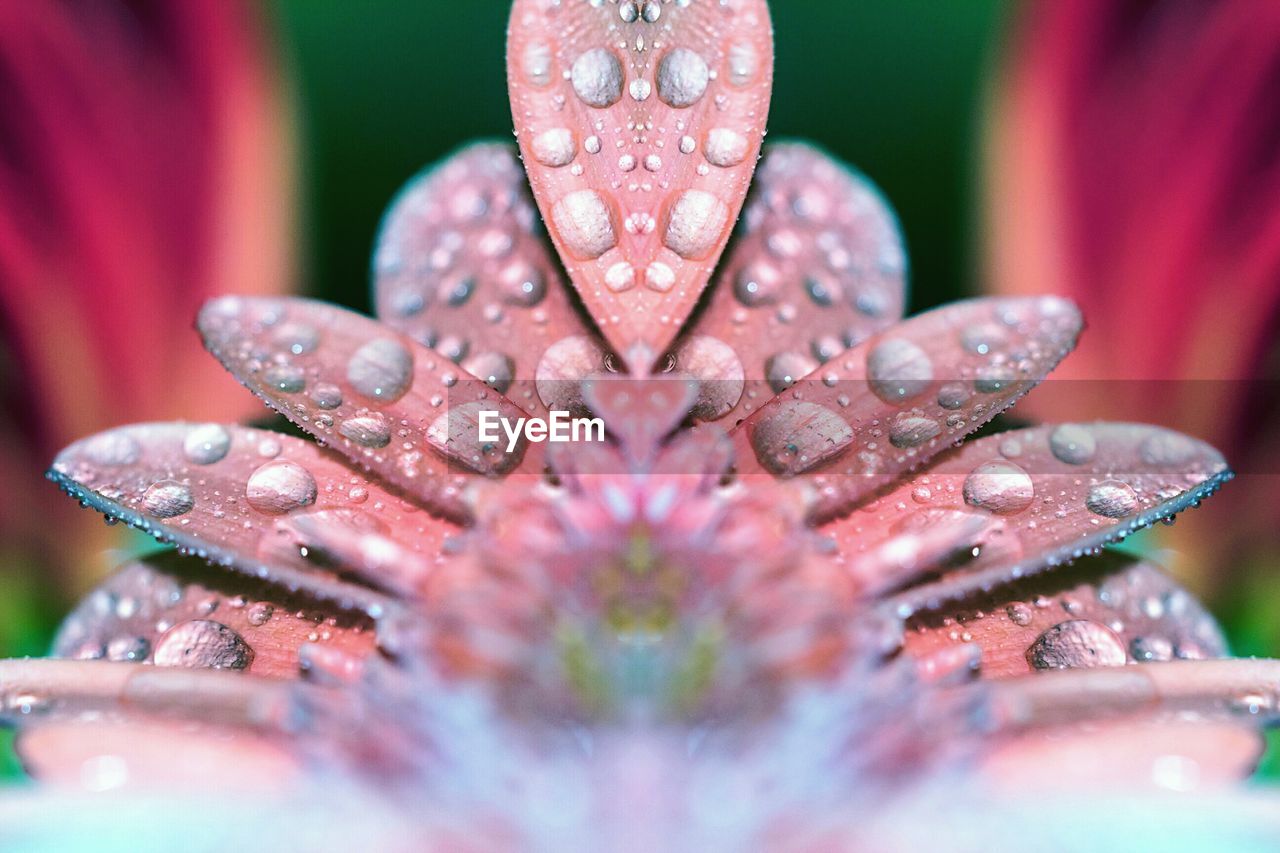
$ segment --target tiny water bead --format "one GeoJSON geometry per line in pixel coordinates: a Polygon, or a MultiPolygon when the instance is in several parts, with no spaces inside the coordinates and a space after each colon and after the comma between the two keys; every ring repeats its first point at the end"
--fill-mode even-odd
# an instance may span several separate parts
{"type": "Polygon", "coordinates": [[[166,519],[175,517],[188,513],[194,508],[195,500],[190,487],[185,484],[172,480],[165,480],[152,485],[143,493],[142,506],[146,513],[156,518],[166,519]]]}
{"type": "Polygon", "coordinates": [[[412,354],[400,341],[390,338],[379,338],[361,346],[351,357],[347,365],[347,380],[356,391],[365,397],[384,403],[393,402],[404,395],[412,383],[414,362],[412,354]]]}
{"type": "Polygon", "coordinates": [[[207,620],[190,620],[174,626],[162,636],[156,646],[153,661],[158,666],[243,670],[253,662],[254,652],[239,634],[230,628],[218,622],[207,620]]]}
{"type": "Polygon", "coordinates": [[[296,463],[285,460],[274,460],[259,467],[249,476],[246,487],[246,497],[250,505],[259,511],[271,514],[281,514],[315,503],[317,495],[317,484],[311,473],[296,463]]]}
{"type": "Polygon", "coordinates": [[[207,424],[192,428],[187,435],[183,444],[185,456],[191,463],[199,465],[212,465],[224,459],[231,448],[231,437],[225,428],[216,424],[207,424]]]}
{"type": "Polygon", "coordinates": [[[1091,620],[1071,620],[1059,624],[1043,632],[1027,651],[1027,661],[1038,670],[1124,665],[1128,659],[1125,646],[1116,633],[1109,628],[1091,620]]]}

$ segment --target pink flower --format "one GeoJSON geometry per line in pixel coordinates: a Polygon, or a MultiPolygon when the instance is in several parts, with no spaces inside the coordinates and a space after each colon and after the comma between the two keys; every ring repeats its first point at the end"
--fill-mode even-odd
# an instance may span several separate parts
{"type": "MultiPolygon", "coordinates": [[[[1052,297],[974,299],[902,320],[906,262],[892,213],[868,181],[807,144],[771,145],[747,198],[771,87],[770,19],[764,2],[569,4],[516,0],[508,47],[511,99],[533,198],[510,146],[475,144],[412,182],[391,207],[374,253],[378,320],[310,300],[229,296],[207,302],[196,323],[210,352],[258,397],[321,442],[228,424],[151,423],[118,428],[77,441],[56,458],[49,477],[81,501],[185,551],[132,561],[85,600],[63,625],[52,660],[0,663],[1,705],[22,728],[22,751],[37,777],[97,791],[124,790],[158,845],[228,809],[237,827],[218,826],[218,843],[279,841],[401,849],[909,849],[919,844],[921,814],[943,813],[961,850],[1011,834],[1024,844],[1061,841],[1061,823],[1016,824],[1024,795],[1130,794],[1128,818],[1178,812],[1184,832],[1226,829],[1247,841],[1247,802],[1199,812],[1255,763],[1280,664],[1230,659],[1213,618],[1155,566],[1098,550],[1201,500],[1232,475],[1209,445],[1156,426],[1079,422],[996,433],[956,446],[1037,384],[1073,348],[1083,320],[1071,302],[1052,297]],[[560,412],[605,423],[607,441],[541,442],[527,429],[512,448],[484,433],[491,418],[522,424],[560,412]],[[538,230],[535,201],[572,280],[568,288],[538,230]],[[745,200],[741,229],[710,288],[706,287],[745,200]],[[1191,788],[1207,795],[1194,804],[1159,797],[1191,788]]],[[[39,840],[58,839],[37,802],[20,829],[39,840]]],[[[112,822],[87,811],[94,832],[112,822]]]]}
{"type": "Polygon", "coordinates": [[[190,315],[209,296],[224,291],[277,293],[289,283],[291,250],[289,141],[272,68],[265,58],[256,14],[244,3],[198,0],[186,2],[11,3],[0,9],[0,137],[0,332],[5,360],[1,466],[7,487],[0,501],[0,526],[7,546],[60,566],[85,560],[104,545],[100,526],[66,513],[63,502],[46,502],[39,461],[74,437],[125,420],[170,417],[237,417],[250,413],[231,382],[216,372],[172,318],[190,315]]]}

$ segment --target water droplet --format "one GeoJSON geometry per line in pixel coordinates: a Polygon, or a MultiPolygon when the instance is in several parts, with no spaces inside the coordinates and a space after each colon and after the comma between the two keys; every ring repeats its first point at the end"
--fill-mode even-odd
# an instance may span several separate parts
{"type": "Polygon", "coordinates": [[[971,353],[979,355],[988,355],[1007,345],[1008,341],[1008,334],[1005,328],[993,323],[981,323],[967,327],[961,334],[961,343],[964,349],[971,353]]]}
{"type": "Polygon", "coordinates": [[[250,505],[262,512],[273,514],[280,514],[315,503],[317,495],[317,484],[311,473],[296,463],[285,460],[277,460],[263,464],[250,475],[246,487],[246,496],[250,505]]]}
{"type": "Polygon", "coordinates": [[[1028,605],[1022,602],[1016,602],[1006,606],[1006,612],[1009,618],[1014,624],[1024,627],[1030,624],[1033,618],[1033,611],[1028,605]]]}
{"type": "Polygon", "coordinates": [[[273,605],[263,602],[258,602],[251,606],[247,613],[247,619],[250,624],[257,627],[264,625],[271,619],[274,613],[274,609],[273,605]]]}
{"type": "Polygon", "coordinates": [[[961,383],[953,382],[945,384],[939,388],[937,396],[938,405],[947,410],[957,410],[963,407],[971,398],[971,394],[967,386],[961,383]]]}
{"type": "Polygon", "coordinates": [[[306,379],[304,371],[300,368],[292,365],[278,365],[268,369],[264,374],[264,381],[268,387],[281,393],[298,393],[304,390],[306,385],[306,379]]]}
{"type": "Polygon", "coordinates": [[[526,262],[517,260],[502,269],[498,275],[498,285],[504,301],[510,304],[526,307],[534,306],[544,298],[546,291],[546,283],[543,274],[536,268],[526,262]]]}
{"type": "Polygon", "coordinates": [[[718,338],[696,334],[680,347],[676,359],[679,370],[696,378],[699,383],[698,397],[692,409],[692,415],[699,420],[714,420],[730,412],[740,401],[744,389],[745,377],[744,368],[732,347],[718,338]]]}
{"type": "Polygon", "coordinates": [[[153,662],[158,666],[244,670],[252,662],[254,655],[253,651],[239,634],[223,624],[207,620],[192,620],[178,624],[165,633],[156,646],[153,662]]]}
{"type": "Polygon", "coordinates": [[[1130,650],[1134,659],[1141,662],[1152,661],[1168,661],[1173,659],[1174,651],[1172,643],[1163,637],[1146,637],[1141,636],[1133,638],[1130,644],[1130,650]]]}
{"type": "Polygon", "coordinates": [[[706,256],[719,242],[722,233],[729,223],[730,213],[728,206],[715,194],[702,190],[690,189],[683,192],[672,207],[664,237],[665,245],[683,258],[696,259],[706,256]]]}
{"type": "Polygon", "coordinates": [[[390,442],[391,434],[390,426],[385,416],[379,413],[371,413],[348,418],[341,422],[338,428],[339,434],[361,446],[371,448],[379,448],[387,446],[390,442]]]}
{"type": "Polygon", "coordinates": [[[274,335],[274,339],[277,345],[294,355],[309,354],[317,349],[320,337],[319,332],[312,326],[300,323],[288,323],[278,329],[274,335]]]}
{"type": "Polygon", "coordinates": [[[739,165],[745,160],[749,150],[749,142],[743,135],[734,130],[727,128],[714,128],[708,134],[703,149],[704,155],[710,164],[723,168],[729,168],[739,165]]]}
{"type": "Polygon", "coordinates": [[[505,393],[513,382],[514,366],[511,358],[502,353],[490,351],[479,353],[471,357],[462,367],[500,393],[505,393]]]}
{"type": "Polygon", "coordinates": [[[343,403],[343,396],[341,390],[337,385],[330,383],[320,383],[314,387],[310,396],[313,402],[320,408],[326,410],[336,409],[343,403]]]}
{"type": "Polygon", "coordinates": [[[709,81],[709,69],[705,60],[694,51],[687,48],[678,47],[666,54],[660,62],[657,73],[657,88],[659,98],[669,106],[676,108],[685,108],[694,104],[705,94],[709,81]]]}
{"type": "Polygon", "coordinates": [[[363,396],[382,402],[393,402],[405,394],[410,386],[413,378],[413,357],[407,348],[397,340],[390,338],[379,338],[360,347],[352,356],[347,365],[347,378],[352,387],[363,396]]]}
{"type": "Polygon", "coordinates": [[[1138,508],[1138,498],[1133,488],[1126,483],[1116,480],[1106,480],[1091,487],[1086,500],[1086,506],[1093,513],[1109,518],[1123,518],[1134,514],[1138,508]]]}
{"type": "Polygon", "coordinates": [[[807,472],[843,453],[852,443],[855,434],[848,423],[836,413],[818,404],[805,401],[785,401],[765,410],[751,432],[752,445],[761,464],[775,474],[789,476],[807,472]]]}
{"type": "Polygon", "coordinates": [[[773,302],[777,299],[781,277],[777,269],[768,264],[756,264],[743,268],[734,281],[734,294],[741,303],[749,307],[755,307],[773,302]]]}
{"type": "Polygon", "coordinates": [[[534,137],[531,143],[531,148],[534,158],[542,165],[555,168],[567,165],[573,161],[577,152],[577,146],[572,132],[567,128],[555,128],[546,131],[534,137]]]}
{"type": "Polygon", "coordinates": [[[770,357],[766,363],[765,368],[766,376],[771,387],[775,392],[780,393],[796,383],[813,371],[817,369],[818,365],[806,355],[795,352],[782,352],[770,357]]]}
{"type": "Polygon", "coordinates": [[[590,189],[581,189],[567,194],[552,206],[551,219],[558,233],[568,248],[581,257],[591,259],[601,256],[616,244],[617,240],[609,205],[599,193],[590,189]]]}
{"type": "Polygon", "coordinates": [[[966,503],[1000,514],[1015,514],[1024,510],[1031,504],[1034,496],[1034,486],[1031,478],[1024,469],[1014,463],[1005,461],[992,461],[980,465],[969,474],[963,485],[963,493],[966,503]]]}
{"type": "Polygon", "coordinates": [[[225,428],[217,424],[207,424],[194,427],[188,432],[184,440],[184,453],[189,461],[198,465],[210,465],[222,460],[230,450],[231,437],[225,428]]]}
{"type": "Polygon", "coordinates": [[[890,429],[890,441],[893,446],[902,449],[917,447],[937,437],[942,431],[941,425],[928,417],[900,415],[893,422],[890,429]]]}
{"type": "Polygon", "coordinates": [[[1093,458],[1096,452],[1096,441],[1092,432],[1085,426],[1066,424],[1056,428],[1050,436],[1050,448],[1055,457],[1065,463],[1075,465],[1085,464],[1093,458]]]}
{"type": "Polygon", "coordinates": [[[610,52],[603,48],[593,48],[580,55],[571,66],[570,75],[571,84],[578,97],[589,106],[602,109],[611,106],[621,100],[624,74],[619,60],[610,52]]]}
{"type": "Polygon", "coordinates": [[[189,512],[194,506],[194,498],[190,487],[174,480],[164,480],[154,484],[147,489],[142,498],[142,507],[147,514],[162,519],[175,517],[189,512]]]}
{"type": "Polygon", "coordinates": [[[1127,655],[1123,644],[1117,635],[1104,625],[1088,620],[1071,620],[1057,625],[1043,632],[1027,651],[1027,660],[1037,670],[1106,666],[1119,666],[1127,663],[1127,655]]]}
{"type": "Polygon", "coordinates": [[[147,638],[139,636],[124,636],[113,639],[106,647],[106,656],[112,661],[128,661],[137,662],[145,660],[151,649],[151,644],[147,638]]]}
{"type": "Polygon", "coordinates": [[[925,393],[933,379],[933,366],[927,354],[918,346],[910,341],[899,338],[889,338],[876,345],[867,356],[867,369],[868,381],[873,392],[885,402],[898,403],[925,393]]]}

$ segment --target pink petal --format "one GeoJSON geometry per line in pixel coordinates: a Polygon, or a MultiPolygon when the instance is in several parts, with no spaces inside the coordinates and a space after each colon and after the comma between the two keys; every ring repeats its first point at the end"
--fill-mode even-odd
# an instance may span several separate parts
{"type": "MultiPolygon", "coordinates": [[[[465,521],[469,515],[462,491],[480,476],[503,476],[522,462],[523,444],[512,453],[478,440],[477,414],[488,409],[513,420],[524,414],[506,398],[440,354],[371,319],[323,303],[298,299],[246,299],[227,297],[206,304],[197,322],[210,351],[242,382],[281,414],[371,471],[454,520],[465,521]]],[[[520,381],[510,388],[511,396],[528,404],[536,399],[533,381],[520,381]]]]}
{"type": "MultiPolygon", "coordinates": [[[[374,253],[375,294],[378,316],[386,324],[460,362],[465,369],[505,394],[514,378],[533,378],[545,351],[554,343],[587,330],[572,306],[561,270],[546,248],[524,174],[512,146],[504,144],[474,144],[418,176],[403,189],[385,216],[374,253]]],[[[541,408],[539,399],[525,398],[526,408],[533,413],[541,408]]]]}
{"type": "Polygon", "coordinates": [[[53,654],[62,658],[122,660],[170,665],[234,667],[256,675],[295,677],[299,674],[300,648],[309,643],[363,657],[374,647],[373,624],[365,615],[333,610],[308,597],[290,593],[262,581],[229,574],[197,560],[170,553],[128,563],[89,594],[65,620],[54,643],[53,654]],[[193,645],[192,638],[208,641],[193,645]],[[199,654],[186,653],[193,647],[199,654]]]}
{"type": "Polygon", "coordinates": [[[1240,723],[1138,718],[1133,720],[1057,728],[1034,732],[997,744],[982,756],[980,773],[999,789],[1014,793],[1030,791],[1073,795],[1083,790],[1129,794],[1139,791],[1165,789],[1184,795],[1238,783],[1255,770],[1265,743],[1255,728],[1240,723]]]}
{"type": "Polygon", "coordinates": [[[221,670],[147,666],[125,663],[40,659],[0,660],[0,680],[4,697],[20,700],[0,705],[0,717],[10,724],[28,719],[36,712],[42,720],[77,721],[107,714],[128,718],[155,717],[240,728],[267,734],[288,734],[296,722],[291,710],[297,707],[298,697],[307,694],[333,696],[328,691],[292,681],[274,679],[221,670]]]}
{"type": "Polygon", "coordinates": [[[277,791],[300,777],[300,762],[276,739],[234,728],[146,719],[110,721],[95,717],[89,720],[40,723],[22,729],[16,745],[25,769],[43,783],[69,787],[84,787],[94,792],[109,790],[185,789],[209,793],[242,793],[248,790],[277,791]]]}
{"type": "Polygon", "coordinates": [[[906,321],[836,357],[748,417],[734,432],[739,449],[739,476],[773,475],[786,479],[803,475],[812,495],[814,518],[830,518],[922,463],[996,416],[1034,386],[1070,351],[1081,328],[1081,317],[1069,302],[1048,297],[1036,299],[981,299],[953,304],[906,321]]]}
{"type": "Polygon", "coordinates": [[[764,0],[745,0],[730,8],[702,3],[547,4],[536,0],[516,0],[508,33],[508,80],[517,135],[535,195],[560,254],[593,319],[634,372],[644,372],[665,352],[702,292],[741,207],[763,136],[771,88],[773,55],[769,14],[764,0]]]}
{"type": "Polygon", "coordinates": [[[708,306],[676,350],[676,366],[710,385],[704,392],[735,400],[703,414],[719,418],[780,392],[827,361],[901,319],[905,296],[906,256],[894,214],[876,188],[844,164],[806,144],[787,143],[768,146],[743,218],[744,226],[731,247],[708,306]]]}
{"type": "Polygon", "coordinates": [[[329,564],[389,587],[404,586],[426,575],[450,526],[350,469],[338,456],[297,438],[235,426],[152,424],[123,427],[82,440],[63,451],[53,463],[49,476],[72,495],[110,517],[117,518],[208,559],[338,604],[373,607],[384,601],[382,595],[334,580],[329,564]],[[379,571],[382,562],[336,559],[347,555],[342,548],[326,548],[342,530],[356,550],[358,540],[381,541],[411,557],[395,575],[379,571]],[[306,523],[313,516],[342,523],[319,538],[306,523]]]}
{"type": "MultiPolygon", "coordinates": [[[[834,528],[855,523],[880,531],[915,530],[932,523],[934,513],[958,510],[989,513],[993,523],[972,539],[955,541],[958,550],[979,549],[980,553],[966,568],[938,582],[904,592],[895,601],[907,608],[932,607],[1071,560],[1179,512],[1213,493],[1231,474],[1219,453],[1204,443],[1159,427],[1134,424],[1043,426],[994,435],[967,444],[834,528]]],[[[850,560],[856,560],[857,542],[846,534],[843,544],[850,560]]]]}
{"type": "Polygon", "coordinates": [[[993,678],[1026,675],[1041,669],[1114,665],[1137,662],[1226,656],[1227,646],[1215,621],[1191,595],[1156,566],[1111,553],[1103,557],[1084,560],[1077,565],[1003,585],[986,594],[976,594],[943,611],[922,613],[908,621],[905,642],[906,653],[923,658],[942,650],[973,644],[981,650],[981,675],[993,678]]]}

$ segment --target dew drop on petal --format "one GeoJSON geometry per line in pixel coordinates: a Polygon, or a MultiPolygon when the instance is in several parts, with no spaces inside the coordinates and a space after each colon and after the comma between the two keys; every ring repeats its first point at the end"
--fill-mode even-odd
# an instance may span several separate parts
{"type": "Polygon", "coordinates": [[[282,514],[314,503],[317,496],[317,484],[311,473],[296,463],[285,460],[275,460],[262,465],[250,475],[246,487],[246,496],[250,505],[262,512],[274,514],[282,514]]]}
{"type": "Polygon", "coordinates": [[[895,419],[890,428],[890,443],[895,447],[902,449],[913,448],[925,443],[941,434],[942,428],[938,422],[930,418],[919,416],[904,416],[895,419]]]}
{"type": "Polygon", "coordinates": [[[899,403],[925,393],[933,379],[933,365],[924,350],[910,341],[900,338],[889,338],[876,345],[867,355],[867,373],[870,386],[874,393],[886,402],[899,403]]]}
{"type": "Polygon", "coordinates": [[[335,409],[342,405],[343,397],[341,390],[337,385],[330,383],[319,383],[312,390],[311,399],[319,408],[327,410],[335,409]]]}
{"type": "Polygon", "coordinates": [[[390,426],[386,417],[379,413],[371,413],[347,418],[340,423],[338,429],[339,434],[361,446],[371,448],[379,448],[387,446],[390,442],[391,434],[390,426]]]}
{"type": "Polygon", "coordinates": [[[784,352],[776,354],[769,358],[765,366],[766,377],[771,388],[777,393],[781,393],[799,381],[818,367],[817,363],[806,355],[795,352],[784,352]]]}
{"type": "Polygon", "coordinates": [[[1091,487],[1086,499],[1086,506],[1092,512],[1103,517],[1116,519],[1126,517],[1135,513],[1138,508],[1138,498],[1133,488],[1126,483],[1116,480],[1106,480],[1091,487]]]}
{"type": "Polygon", "coordinates": [[[352,387],[363,396],[382,402],[393,402],[406,393],[412,381],[413,357],[407,348],[397,340],[389,338],[380,338],[361,346],[352,356],[347,365],[347,378],[352,387]]]}
{"type": "Polygon", "coordinates": [[[1061,669],[1104,666],[1120,666],[1127,662],[1126,650],[1120,638],[1106,626],[1089,620],[1070,620],[1050,628],[1040,635],[1027,651],[1027,660],[1036,670],[1061,669]]]}
{"type": "Polygon", "coordinates": [[[253,661],[254,652],[239,634],[223,624],[208,620],[191,620],[179,624],[168,630],[157,643],[153,660],[157,666],[243,670],[253,661]]]}
{"type": "Polygon", "coordinates": [[[145,492],[142,499],[142,506],[145,512],[153,517],[164,519],[179,516],[191,511],[195,503],[193,493],[189,486],[173,480],[164,480],[151,485],[145,492]]]}
{"type": "Polygon", "coordinates": [[[1091,430],[1084,426],[1072,424],[1064,424],[1054,429],[1049,438],[1051,452],[1059,461],[1072,465],[1082,465],[1092,460],[1097,450],[1096,440],[1091,430]]]}
{"type": "Polygon", "coordinates": [[[1027,472],[1015,463],[1004,461],[992,461],[980,465],[969,474],[963,485],[963,494],[966,503],[999,514],[1014,514],[1025,510],[1032,502],[1034,495],[1033,481],[1027,472]]]}
{"type": "Polygon", "coordinates": [[[752,429],[751,438],[753,448],[762,465],[777,475],[793,475],[803,473],[840,455],[851,445],[855,434],[848,423],[836,413],[818,404],[805,401],[786,401],[766,411],[752,429]]]}
{"type": "Polygon", "coordinates": [[[199,465],[210,465],[222,460],[230,450],[231,437],[227,430],[218,424],[207,424],[192,428],[184,440],[184,453],[191,463],[199,465]]]}
{"type": "Polygon", "coordinates": [[[306,386],[306,377],[302,369],[292,365],[278,365],[268,369],[264,374],[264,381],[272,390],[282,393],[298,393],[304,390],[306,386]]]}

